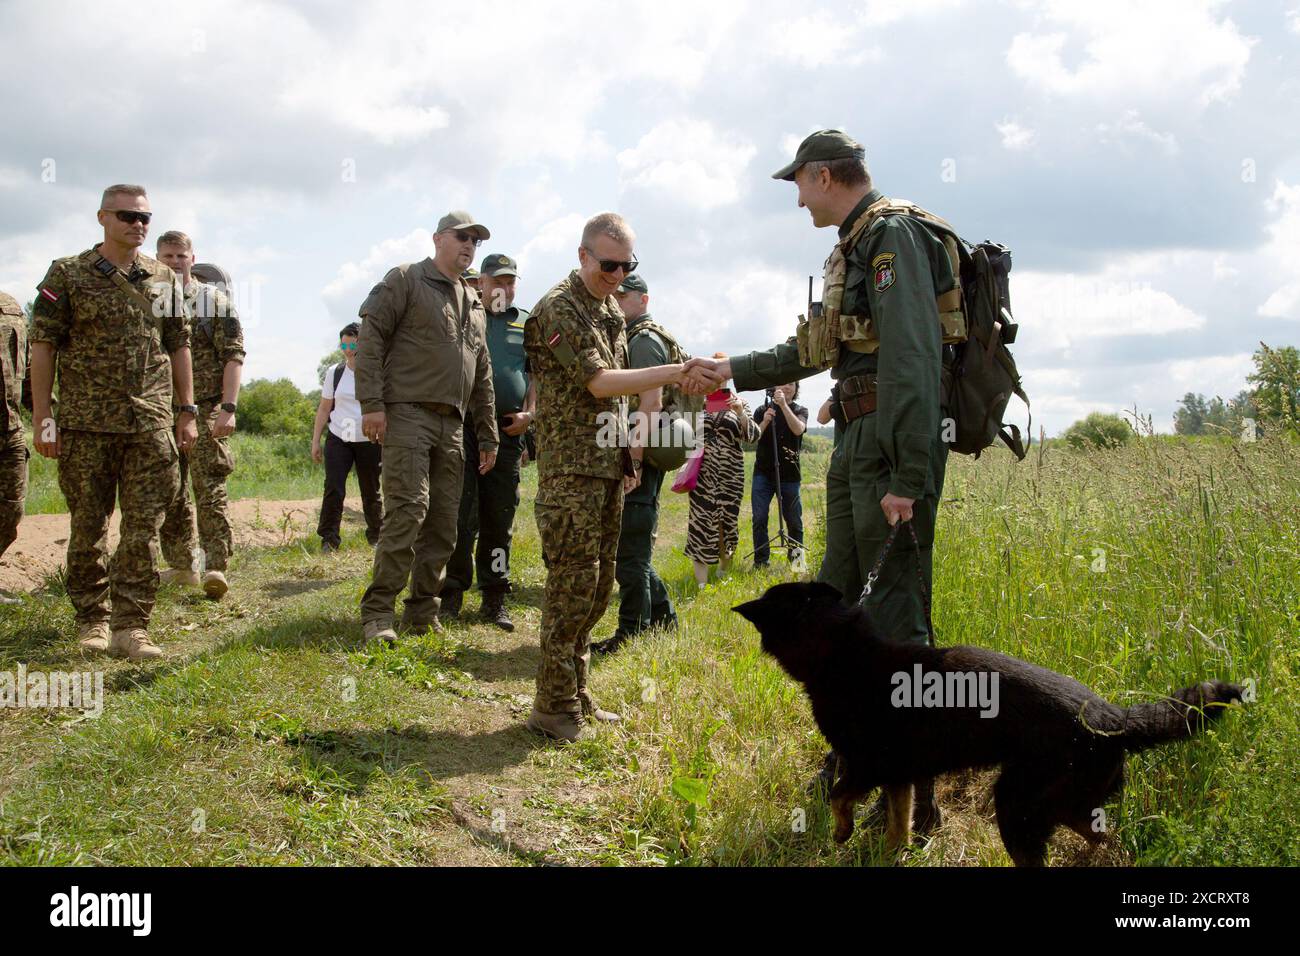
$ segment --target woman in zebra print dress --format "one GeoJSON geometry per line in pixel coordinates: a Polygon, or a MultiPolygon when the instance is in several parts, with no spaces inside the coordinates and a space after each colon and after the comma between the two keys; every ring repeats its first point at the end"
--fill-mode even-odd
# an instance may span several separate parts
{"type": "Polygon", "coordinates": [[[700,588],[707,584],[710,565],[718,565],[720,574],[728,570],[739,540],[738,518],[744,490],[744,460],[741,442],[751,443],[758,438],[758,428],[744,403],[734,394],[728,408],[705,415],[703,433],[704,455],[696,486],[690,493],[687,543],[685,552],[693,561],[695,577],[700,588]]]}

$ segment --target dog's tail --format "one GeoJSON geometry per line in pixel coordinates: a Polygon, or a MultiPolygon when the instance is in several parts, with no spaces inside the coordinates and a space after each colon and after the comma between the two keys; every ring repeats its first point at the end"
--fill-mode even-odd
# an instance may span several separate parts
{"type": "Polygon", "coordinates": [[[1242,686],[1219,681],[1207,681],[1175,692],[1172,696],[1161,701],[1139,704],[1127,709],[1124,731],[1122,737],[1126,751],[1135,752],[1169,741],[1187,739],[1204,729],[1210,721],[1217,719],[1231,702],[1242,700],[1242,686]]]}

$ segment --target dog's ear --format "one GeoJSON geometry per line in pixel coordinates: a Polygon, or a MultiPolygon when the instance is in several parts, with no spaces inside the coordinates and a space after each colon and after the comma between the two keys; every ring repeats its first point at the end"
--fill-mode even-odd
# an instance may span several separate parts
{"type": "Polygon", "coordinates": [[[763,598],[759,598],[734,606],[731,610],[741,615],[753,624],[761,632],[764,624],[770,621],[772,610],[763,598]]]}
{"type": "Polygon", "coordinates": [[[807,584],[807,598],[811,601],[841,602],[843,598],[842,592],[830,584],[818,580],[807,584]]]}

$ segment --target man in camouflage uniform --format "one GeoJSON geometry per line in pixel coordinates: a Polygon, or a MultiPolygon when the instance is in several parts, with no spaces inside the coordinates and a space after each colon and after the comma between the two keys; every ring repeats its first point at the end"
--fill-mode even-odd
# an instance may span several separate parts
{"type": "MultiPolygon", "coordinates": [[[[591,645],[595,654],[607,654],[615,651],[627,640],[650,627],[676,628],[677,617],[666,587],[653,566],[653,550],[656,537],[659,500],[664,474],[645,458],[647,435],[638,442],[634,436],[629,448],[633,459],[643,461],[639,485],[625,496],[616,560],[616,578],[620,591],[617,629],[611,637],[591,645]]],[[[615,295],[625,317],[629,367],[635,369],[667,365],[671,360],[666,330],[654,322],[648,310],[649,299],[647,282],[638,274],[625,276],[615,295]]],[[[654,388],[640,395],[636,411],[648,421],[663,408],[663,388],[654,388]]]]}
{"type": "Polygon", "coordinates": [[[513,522],[518,505],[524,435],[533,420],[536,397],[525,372],[524,325],[529,312],[514,305],[518,264],[507,255],[493,254],[484,258],[480,275],[480,297],[486,308],[488,345],[493,374],[493,388],[500,444],[496,464],[487,474],[478,474],[478,444],[474,427],[464,429],[465,473],[458,522],[456,547],[449,562],[442,596],[441,617],[454,617],[459,613],[464,591],[471,586],[476,569],[482,596],[482,616],[506,632],[515,630],[505,605],[505,595],[510,591],[509,566],[513,522]]]}
{"type": "Polygon", "coordinates": [[[170,568],[162,572],[162,580],[201,586],[208,597],[219,600],[228,590],[226,571],[233,543],[225,481],[235,466],[228,435],[233,434],[244,352],[241,323],[228,295],[231,288],[229,276],[213,264],[195,264],[192,240],[180,231],[168,231],[157,242],[158,259],[176,272],[183,282],[187,304],[192,315],[191,352],[195,401],[198,407],[198,439],[193,451],[180,457],[181,488],[161,528],[161,548],[170,568]],[[192,480],[193,498],[188,487],[192,480]]]}
{"type": "Polygon", "coordinates": [[[153,547],[168,508],[179,489],[178,451],[189,451],[197,437],[189,352],[190,328],[179,281],[170,268],[140,253],[152,213],[143,187],[119,184],[105,190],[98,215],[105,241],[78,255],[55,260],[38,287],[30,339],[34,443],[39,454],[58,459],[59,483],[70,512],[66,589],[74,606],[82,649],[138,659],[160,656],[161,650],[146,634],[158,582],[153,547]],[[106,546],[109,521],[118,499],[122,510],[119,545],[109,565],[106,546]],[[57,356],[59,405],[57,421],[50,408],[57,356]],[[173,431],[172,395],[179,397],[181,413],[173,431]]]}
{"type": "MultiPolygon", "coordinates": [[[[941,373],[952,352],[944,346],[938,299],[960,286],[940,231],[921,219],[907,214],[877,214],[886,198],[872,186],[862,146],[839,130],[824,130],[806,137],[792,162],[772,176],[798,185],[798,206],[809,209],[815,227],[836,225],[844,263],[841,338],[830,370],[847,425],[838,428],[826,482],[826,550],[818,579],[836,586],[847,602],[859,601],[868,574],[894,523],[911,520],[918,538],[926,592],[931,590],[934,533],[949,448],[942,439],[941,373]]],[[[928,642],[928,623],[917,567],[918,556],[909,534],[899,535],[865,604],[882,633],[896,641],[928,642]]],[[[695,359],[692,363],[731,377],[740,391],[776,386],[817,374],[821,369],[802,365],[794,339],[770,349],[721,361],[695,359]]],[[[924,834],[941,820],[931,780],[916,781],[914,828],[924,834]]],[[[838,759],[831,753],[818,780],[822,787],[832,784],[838,759]]]]}
{"type": "Polygon", "coordinates": [[[372,582],[362,598],[361,615],[366,641],[395,642],[394,601],[411,579],[401,625],[403,629],[440,628],[437,617],[446,564],[454,548],[464,469],[463,422],[470,413],[477,433],[480,475],[491,470],[496,460],[498,440],[483,304],[462,277],[479,243],[491,235],[466,212],[454,211],[441,218],[434,236],[435,256],[394,268],[371,291],[359,310],[362,323],[355,373],[357,399],[361,406],[363,435],[383,445],[382,483],[385,512],[375,555],[372,582]]]}
{"type": "MultiPolygon", "coordinates": [[[[535,512],[547,573],[540,632],[541,656],[534,707],[526,725],[530,730],[562,742],[574,742],[586,733],[586,721],[616,722],[620,716],[597,707],[587,686],[591,629],[604,614],[612,591],[624,493],[638,486],[640,469],[627,451],[626,421],[618,397],[682,381],[682,365],[628,370],[624,319],[613,294],[636,265],[633,231],[621,217],[605,212],[587,221],[578,253],[579,267],[544,295],[525,324],[525,346],[538,394],[538,489],[535,512]]],[[[695,379],[696,388],[721,380],[701,371],[695,379]]]]}
{"type": "MultiPolygon", "coordinates": [[[[20,406],[30,407],[30,381],[26,371],[28,353],[26,319],[20,304],[6,293],[0,291],[0,391],[4,392],[0,405],[0,557],[16,539],[18,526],[23,514],[27,476],[28,452],[20,410],[20,406]]],[[[0,593],[0,604],[18,603],[17,599],[0,593]]]]}

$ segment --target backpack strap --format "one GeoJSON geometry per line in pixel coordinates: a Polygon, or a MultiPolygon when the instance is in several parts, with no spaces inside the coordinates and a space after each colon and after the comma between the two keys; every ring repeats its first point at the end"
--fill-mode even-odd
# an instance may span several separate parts
{"type": "Polygon", "coordinates": [[[127,277],[101,254],[94,250],[91,265],[96,271],[110,279],[119,290],[138,308],[142,311],[147,320],[151,321],[158,333],[161,346],[163,338],[163,319],[155,313],[155,303],[128,281],[127,277]]]}
{"type": "Polygon", "coordinates": [[[331,403],[331,413],[336,403],[337,389],[346,368],[346,361],[334,365],[333,373],[333,379],[331,403]]]}

